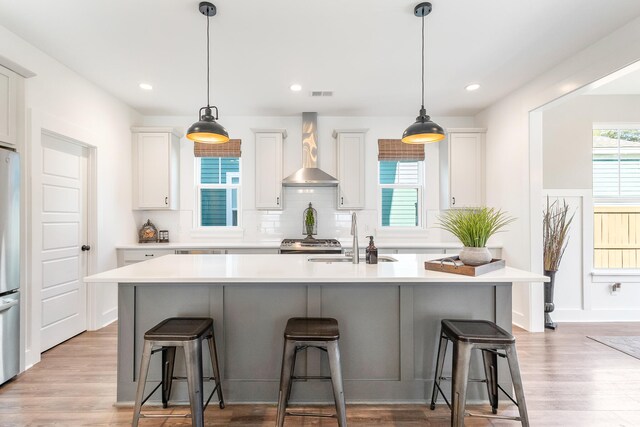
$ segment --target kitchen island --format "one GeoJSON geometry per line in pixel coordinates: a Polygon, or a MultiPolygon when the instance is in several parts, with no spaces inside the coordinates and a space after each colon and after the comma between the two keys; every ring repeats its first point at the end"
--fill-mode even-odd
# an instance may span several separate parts
{"type": "MultiPolygon", "coordinates": [[[[284,327],[288,318],[299,316],[336,318],[339,322],[343,372],[347,402],[423,402],[430,397],[439,332],[439,323],[442,318],[488,319],[511,331],[511,287],[513,282],[545,282],[545,276],[507,267],[478,277],[463,276],[424,270],[424,261],[443,255],[393,255],[397,261],[372,265],[341,262],[309,262],[309,255],[168,255],[91,276],[84,281],[118,285],[119,299],[118,344],[118,403],[131,403],[134,399],[144,332],[165,318],[176,316],[206,316],[214,319],[223,387],[227,402],[277,402],[284,327]]],[[[333,402],[330,387],[323,382],[299,382],[293,387],[292,402],[333,402]]],[[[316,350],[298,355],[297,374],[326,375],[327,366],[316,350]]],[[[478,383],[469,385],[469,400],[484,398],[486,391],[478,383]]],[[[176,383],[171,400],[187,401],[185,384],[176,383]]],[[[160,379],[160,356],[152,360],[149,381],[160,379]]],[[[482,377],[481,356],[473,360],[471,376],[482,377]]],[[[506,364],[501,362],[500,379],[507,387],[509,378],[506,364]]],[[[183,375],[182,359],[179,351],[175,375],[183,375]]]]}

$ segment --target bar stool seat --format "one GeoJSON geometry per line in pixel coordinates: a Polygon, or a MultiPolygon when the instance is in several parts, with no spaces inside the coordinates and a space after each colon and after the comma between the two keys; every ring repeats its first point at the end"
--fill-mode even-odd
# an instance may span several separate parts
{"type": "Polygon", "coordinates": [[[436,366],[434,383],[430,408],[434,410],[438,392],[442,395],[452,412],[451,426],[464,427],[464,415],[480,417],[520,421],[524,427],[529,427],[528,417],[519,367],[514,336],[494,323],[486,320],[455,320],[443,319],[441,323],[441,333],[436,366]],[[473,414],[465,412],[467,381],[486,382],[493,415],[473,414]],[[440,381],[450,379],[442,376],[443,368],[447,345],[450,340],[453,344],[453,368],[451,398],[450,404],[440,386],[440,381]],[[498,357],[506,358],[508,362],[516,397],[515,401],[498,383],[498,357]],[[471,352],[474,348],[482,351],[485,374],[485,380],[468,380],[471,352]],[[498,390],[501,390],[518,408],[520,417],[512,417],[497,415],[498,403],[498,390]]]}
{"type": "Polygon", "coordinates": [[[140,417],[191,417],[193,426],[199,427],[204,426],[204,411],[216,391],[218,396],[220,409],[225,407],[222,393],[213,326],[213,319],[196,317],[175,317],[166,319],[147,331],[144,335],[144,345],[138,380],[134,413],[132,425],[137,427],[140,417]],[[158,388],[162,387],[162,399],[163,407],[167,408],[170,397],[173,379],[185,379],[180,377],[173,377],[176,347],[181,347],[184,352],[187,376],[191,413],[186,415],[164,414],[145,414],[141,413],[142,406],[158,388]],[[214,377],[206,378],[215,382],[215,386],[204,405],[203,403],[202,340],[207,340],[211,359],[211,363],[214,377]],[[160,383],[144,398],[144,391],[147,378],[151,355],[160,351],[162,355],[162,378],[160,383]]]}
{"type": "Polygon", "coordinates": [[[346,427],[346,413],[338,343],[339,335],[338,320],[331,318],[289,318],[284,333],[284,346],[277,414],[276,427],[283,427],[285,416],[290,415],[298,416],[337,417],[339,427],[346,427]],[[288,412],[287,409],[294,380],[331,380],[336,410],[336,415],[330,415],[315,413],[306,413],[288,412]],[[326,352],[328,357],[330,372],[330,376],[294,376],[296,356],[298,352],[308,348],[316,348],[326,352]]]}

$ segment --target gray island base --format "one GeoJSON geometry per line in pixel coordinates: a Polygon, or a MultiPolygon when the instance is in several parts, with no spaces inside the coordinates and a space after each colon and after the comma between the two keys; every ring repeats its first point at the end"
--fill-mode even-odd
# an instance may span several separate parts
{"type": "MultiPolygon", "coordinates": [[[[309,263],[303,255],[169,255],[160,258],[91,276],[86,281],[118,283],[119,297],[117,402],[122,404],[131,403],[134,399],[144,332],[166,318],[174,316],[204,316],[213,318],[225,398],[230,403],[277,403],[285,323],[289,317],[335,317],[338,321],[346,403],[423,403],[430,400],[441,318],[490,319],[506,330],[511,331],[511,282],[544,282],[544,276],[509,268],[474,278],[424,271],[424,260],[438,255],[398,255],[398,262],[374,265],[339,263],[309,263]]],[[[294,384],[292,402],[333,403],[330,383],[301,381],[294,384]]],[[[300,375],[329,375],[325,356],[316,350],[299,354],[295,372],[300,375]]],[[[486,400],[485,384],[470,383],[468,401],[486,400]]],[[[174,383],[172,401],[187,402],[186,383],[174,383]]],[[[482,360],[480,354],[473,356],[470,378],[483,378],[482,360]]],[[[160,379],[160,356],[152,359],[148,387],[160,379]]],[[[499,360],[499,379],[505,390],[511,387],[506,362],[499,360]]],[[[177,353],[176,376],[184,375],[183,356],[177,353]]],[[[444,375],[450,376],[451,345],[448,351],[444,375]]],[[[205,384],[205,394],[209,393],[214,383],[205,384]]],[[[211,375],[210,367],[205,363],[205,375],[211,375]]],[[[151,399],[160,401],[159,394],[151,399]]]]}

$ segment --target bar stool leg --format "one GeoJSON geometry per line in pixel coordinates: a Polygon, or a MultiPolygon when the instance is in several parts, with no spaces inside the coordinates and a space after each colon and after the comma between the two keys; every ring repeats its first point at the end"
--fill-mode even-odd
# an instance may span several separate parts
{"type": "Polygon", "coordinates": [[[184,350],[188,384],[189,390],[189,397],[191,410],[192,426],[197,427],[204,427],[203,400],[203,395],[202,391],[203,387],[202,370],[202,348],[200,339],[194,339],[196,340],[186,341],[183,346],[184,350]]]}
{"type": "Polygon", "coordinates": [[[464,420],[466,400],[466,395],[470,360],[472,345],[462,342],[454,342],[453,349],[453,364],[452,387],[452,408],[451,427],[464,427],[464,420]]]}
{"type": "Polygon", "coordinates": [[[432,393],[432,397],[430,407],[431,410],[435,410],[435,407],[437,398],[438,390],[437,386],[439,386],[440,382],[439,378],[441,377],[445,359],[448,340],[445,335],[441,334],[439,343],[437,359],[435,372],[434,383],[432,393]]]}
{"type": "Polygon", "coordinates": [[[347,427],[345,402],[344,397],[343,384],[340,359],[339,347],[337,341],[327,341],[327,350],[332,383],[335,403],[337,413],[338,423],[340,427],[347,427]]]}
{"type": "MultiPolygon", "coordinates": [[[[293,360],[292,361],[291,365],[290,378],[291,378],[293,378],[295,370],[297,355],[300,350],[297,347],[294,352],[293,360]]],[[[290,400],[294,382],[293,379],[291,381],[291,382],[287,396],[285,406],[288,406],[290,400]]]]}
{"type": "Polygon", "coordinates": [[[497,360],[498,356],[493,352],[485,350],[482,350],[482,354],[488,394],[492,409],[492,414],[497,414],[498,404],[498,385],[497,360]]]}
{"type": "Polygon", "coordinates": [[[175,347],[172,346],[168,347],[164,347],[162,353],[162,398],[163,408],[167,408],[170,397],[172,387],[172,383],[174,371],[175,357],[175,347]]]}
{"type": "Polygon", "coordinates": [[[276,426],[281,427],[284,425],[284,421],[287,403],[287,398],[291,384],[291,379],[290,374],[291,370],[291,366],[295,357],[295,342],[285,339],[283,358],[279,391],[276,426]]]}
{"type": "Polygon", "coordinates": [[[212,328],[211,332],[211,336],[207,339],[209,347],[210,356],[212,365],[213,375],[215,379],[215,385],[217,388],[217,393],[219,401],[219,406],[221,410],[225,408],[222,389],[221,378],[218,365],[217,350],[214,333],[212,328]]]}
{"type": "Polygon", "coordinates": [[[526,406],[523,386],[520,372],[518,359],[515,344],[511,344],[506,349],[506,353],[512,379],[517,403],[522,426],[525,427],[529,427],[528,415],[526,406]]]}
{"type": "Polygon", "coordinates": [[[137,427],[139,421],[143,398],[144,400],[144,392],[150,360],[152,348],[152,342],[145,340],[144,342],[142,358],[140,368],[136,393],[134,413],[133,416],[132,427],[137,427]]]}

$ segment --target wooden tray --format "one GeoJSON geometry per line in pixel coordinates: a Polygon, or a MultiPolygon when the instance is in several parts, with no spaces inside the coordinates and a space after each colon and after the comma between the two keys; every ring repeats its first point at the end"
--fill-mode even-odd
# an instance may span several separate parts
{"type": "Polygon", "coordinates": [[[425,263],[425,269],[429,270],[469,276],[477,276],[506,267],[505,259],[493,259],[487,264],[476,266],[465,265],[460,261],[458,256],[453,256],[444,258],[427,261],[425,263]]]}

